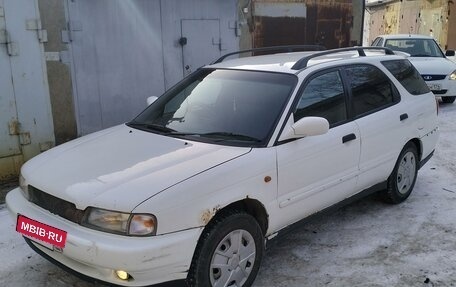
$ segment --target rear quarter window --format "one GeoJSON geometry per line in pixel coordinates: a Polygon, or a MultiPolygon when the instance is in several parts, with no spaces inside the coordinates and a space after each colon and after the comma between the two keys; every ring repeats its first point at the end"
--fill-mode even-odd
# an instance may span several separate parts
{"type": "Polygon", "coordinates": [[[393,75],[410,94],[415,95],[420,95],[425,94],[430,92],[430,90],[421,76],[414,66],[407,60],[389,60],[387,61],[382,61],[382,63],[393,75]]]}

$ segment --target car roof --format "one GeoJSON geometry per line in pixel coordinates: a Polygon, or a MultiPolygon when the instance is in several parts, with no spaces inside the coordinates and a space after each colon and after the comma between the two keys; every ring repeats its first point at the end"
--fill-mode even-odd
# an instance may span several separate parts
{"type": "Polygon", "coordinates": [[[406,38],[415,39],[434,39],[433,37],[425,35],[413,34],[397,34],[393,35],[383,35],[377,36],[386,39],[408,39],[406,38]]]}
{"type": "MultiPolygon", "coordinates": [[[[222,62],[205,66],[205,68],[228,69],[247,70],[262,71],[277,72],[293,74],[297,74],[306,69],[294,69],[292,68],[300,59],[322,51],[314,51],[310,52],[303,52],[281,53],[266,55],[245,57],[226,60],[222,62]]],[[[344,63],[357,62],[377,62],[382,60],[404,58],[402,54],[398,56],[394,55],[387,55],[382,51],[365,51],[366,56],[361,57],[355,49],[354,51],[342,52],[335,52],[328,55],[320,56],[309,60],[307,67],[314,66],[318,64],[323,64],[327,66],[331,64],[335,61],[339,61],[343,60],[344,63]]]]}
{"type": "Polygon", "coordinates": [[[239,69],[252,70],[271,71],[278,72],[291,73],[295,74],[297,70],[292,70],[291,67],[299,60],[304,57],[311,55],[317,52],[294,52],[290,53],[281,53],[266,55],[254,56],[229,59],[217,64],[206,66],[213,68],[222,68],[239,69]]]}

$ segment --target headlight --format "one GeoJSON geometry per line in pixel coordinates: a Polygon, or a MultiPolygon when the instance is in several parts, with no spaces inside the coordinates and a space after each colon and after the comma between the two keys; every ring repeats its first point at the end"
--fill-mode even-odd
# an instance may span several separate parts
{"type": "Polygon", "coordinates": [[[157,223],[155,216],[148,214],[139,214],[123,213],[90,207],[86,209],[84,218],[82,222],[82,225],[90,228],[116,234],[136,236],[148,236],[155,235],[156,231],[157,223]]]}
{"type": "Polygon", "coordinates": [[[456,80],[456,69],[454,72],[450,74],[449,78],[451,79],[449,80],[456,80]]]}
{"type": "Polygon", "coordinates": [[[24,177],[23,177],[21,173],[19,176],[19,185],[23,195],[27,200],[30,200],[30,197],[28,189],[28,185],[24,177]]]}

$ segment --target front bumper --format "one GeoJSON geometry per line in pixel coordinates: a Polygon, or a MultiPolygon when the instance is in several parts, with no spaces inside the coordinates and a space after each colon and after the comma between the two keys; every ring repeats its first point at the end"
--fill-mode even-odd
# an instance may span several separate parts
{"type": "Polygon", "coordinates": [[[452,96],[456,96],[456,81],[452,80],[448,80],[448,75],[445,79],[441,80],[429,81],[425,81],[426,83],[434,94],[436,96],[441,97],[452,96]],[[436,85],[440,87],[440,89],[435,89],[436,85]]]}
{"type": "Polygon", "coordinates": [[[20,188],[17,188],[7,194],[6,201],[8,208],[15,221],[19,214],[63,230],[67,231],[67,239],[65,248],[60,251],[49,248],[30,239],[29,243],[34,245],[42,253],[72,270],[85,276],[113,284],[124,286],[143,286],[187,278],[187,274],[198,239],[203,228],[195,228],[169,234],[150,237],[131,237],[111,234],[89,229],[55,215],[27,201],[21,193],[20,188]],[[124,270],[131,275],[132,279],[125,281],[118,278],[115,274],[115,270],[124,270]]]}

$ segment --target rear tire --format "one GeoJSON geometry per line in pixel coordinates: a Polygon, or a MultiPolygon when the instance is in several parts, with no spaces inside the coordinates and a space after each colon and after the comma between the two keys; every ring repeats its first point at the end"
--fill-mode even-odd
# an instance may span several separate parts
{"type": "Polygon", "coordinates": [[[387,203],[397,204],[402,202],[408,198],[414,187],[416,181],[418,169],[418,164],[419,160],[416,145],[410,142],[402,150],[396,163],[393,171],[391,175],[389,176],[387,184],[387,190],[383,194],[383,198],[387,203]]]}
{"type": "Polygon", "coordinates": [[[224,213],[213,220],[205,229],[198,243],[195,251],[187,278],[187,282],[188,286],[216,286],[238,286],[247,287],[251,286],[258,272],[263,254],[264,246],[264,237],[261,229],[255,218],[245,212],[233,210],[224,213]]]}
{"type": "Polygon", "coordinates": [[[454,102],[456,98],[456,96],[451,96],[447,97],[442,97],[442,102],[445,103],[449,104],[454,102]]]}

